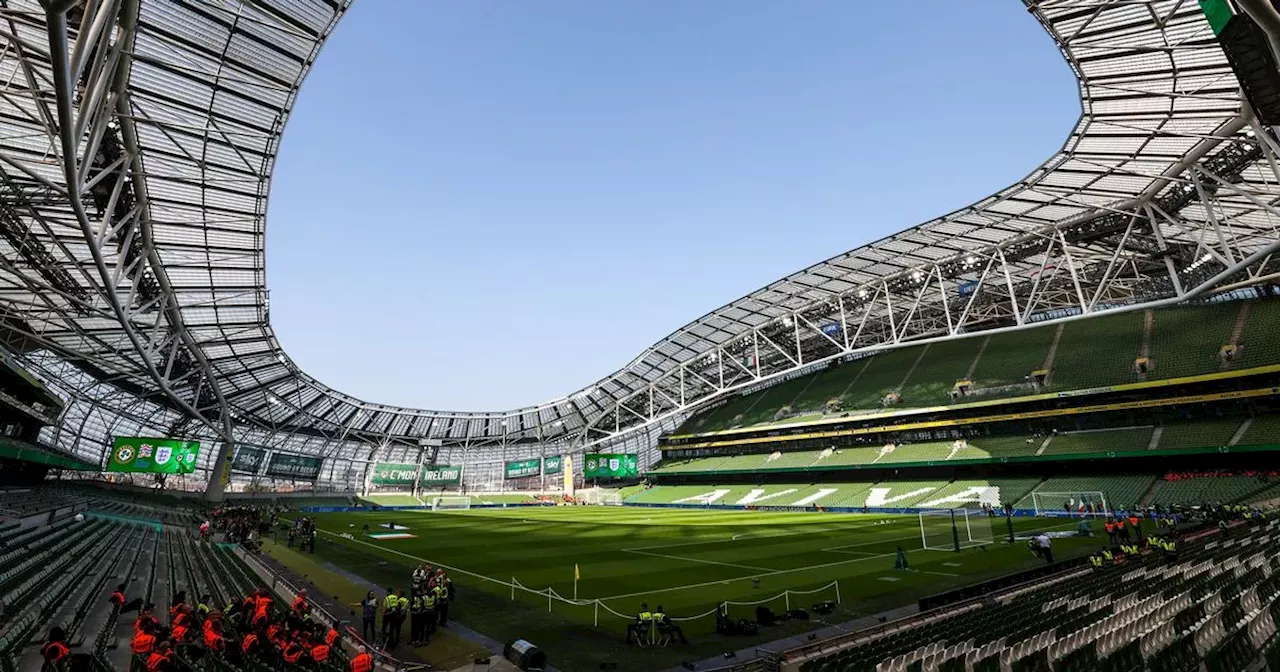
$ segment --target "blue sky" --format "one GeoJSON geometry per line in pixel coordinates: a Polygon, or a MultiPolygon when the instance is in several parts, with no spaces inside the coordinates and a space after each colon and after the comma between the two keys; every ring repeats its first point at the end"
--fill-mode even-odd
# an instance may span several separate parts
{"type": "Polygon", "coordinates": [[[287,352],[309,373],[340,390],[370,401],[445,410],[504,410],[569,394],[614,371],[659,339],[692,320],[802,267],[968,204],[1021,178],[1060,146],[1080,112],[1074,79],[1049,37],[1018,2],[921,0],[902,13],[897,3],[838,0],[551,0],[540,2],[477,0],[363,0],[340,23],[306,82],[285,133],[268,211],[267,262],[273,325],[287,352]]]}

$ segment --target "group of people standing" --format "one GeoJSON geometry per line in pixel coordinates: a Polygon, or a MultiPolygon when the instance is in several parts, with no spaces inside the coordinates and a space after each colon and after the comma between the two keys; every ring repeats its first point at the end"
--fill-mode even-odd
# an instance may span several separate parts
{"type": "MultiPolygon", "coordinates": [[[[185,661],[198,661],[211,654],[235,663],[252,659],[278,669],[285,667],[308,667],[312,669],[335,669],[343,664],[338,630],[313,621],[306,591],[302,590],[288,608],[278,607],[267,589],[259,589],[240,600],[234,600],[220,609],[210,607],[208,597],[202,597],[194,607],[186,603],[186,593],[179,593],[169,611],[168,625],[163,625],[154,614],[153,605],[144,605],[135,622],[131,649],[134,655],[136,669],[158,672],[187,669],[185,661]]],[[[372,658],[361,650],[350,662],[349,670],[367,672],[372,668],[372,658]]]]}
{"type": "Polygon", "coordinates": [[[414,569],[411,578],[411,588],[407,596],[404,589],[388,589],[385,597],[380,602],[374,591],[369,591],[362,603],[362,635],[366,641],[375,641],[375,635],[380,633],[385,650],[391,650],[401,643],[403,625],[407,619],[410,624],[409,646],[424,646],[437,627],[447,625],[450,605],[456,598],[453,582],[443,568],[433,568],[425,563],[414,569]],[[382,611],[382,628],[378,631],[376,624],[379,607],[382,611]]]}
{"type": "Polygon", "coordinates": [[[288,545],[291,549],[297,541],[300,551],[308,551],[314,554],[317,536],[317,531],[314,519],[307,517],[303,517],[294,520],[292,525],[287,531],[287,539],[288,545]]]}

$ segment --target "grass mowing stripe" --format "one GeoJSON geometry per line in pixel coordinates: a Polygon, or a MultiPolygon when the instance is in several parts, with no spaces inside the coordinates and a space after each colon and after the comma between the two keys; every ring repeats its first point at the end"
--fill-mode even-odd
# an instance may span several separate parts
{"type": "Polygon", "coordinates": [[[708,564],[731,567],[759,571],[773,571],[773,569],[748,565],[739,564],[669,555],[634,549],[622,549],[626,552],[654,557],[658,557],[682,561],[708,564]]]}
{"type": "Polygon", "coordinates": [[[448,565],[405,553],[397,550],[356,539],[345,539],[339,534],[321,529],[317,531],[327,535],[342,539],[346,541],[359,544],[421,562],[427,563],[437,567],[442,567],[450,571],[509,587],[511,586],[510,581],[504,581],[448,565]]]}
{"type": "MultiPolygon", "coordinates": [[[[870,555],[863,557],[795,568],[791,569],[775,570],[758,575],[758,578],[783,575],[832,567],[881,558],[892,557],[896,555],[895,551],[891,552],[870,555]]],[[[718,581],[713,581],[676,587],[596,598],[604,601],[649,595],[671,591],[676,591],[729,583],[734,579],[718,581]]],[[[910,539],[914,540],[915,536],[847,545],[843,548],[880,544],[910,539]]],[[[921,573],[943,576],[956,577],[960,574],[925,571],[921,573]]],[[[1063,525],[1051,526],[1045,530],[1055,530],[1067,527],[1075,527],[1075,523],[1063,525]]]]}

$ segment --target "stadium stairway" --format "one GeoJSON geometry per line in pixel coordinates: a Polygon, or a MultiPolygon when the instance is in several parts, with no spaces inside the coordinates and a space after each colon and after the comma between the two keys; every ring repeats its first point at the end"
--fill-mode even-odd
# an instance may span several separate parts
{"type": "Polygon", "coordinates": [[[1186,545],[1175,562],[1156,555],[1139,556],[1114,567],[1072,570],[1047,581],[988,600],[963,603],[905,622],[888,624],[839,646],[836,651],[817,649],[796,654],[782,669],[804,672],[904,672],[911,670],[946,672],[1129,672],[1135,670],[1239,672],[1263,657],[1280,659],[1280,640],[1276,635],[1280,604],[1280,530],[1275,520],[1235,538],[1186,545]]]}

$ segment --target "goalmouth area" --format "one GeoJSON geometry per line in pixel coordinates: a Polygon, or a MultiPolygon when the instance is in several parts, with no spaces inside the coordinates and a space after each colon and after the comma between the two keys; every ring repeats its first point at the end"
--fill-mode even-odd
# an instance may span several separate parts
{"type": "MultiPolygon", "coordinates": [[[[662,664],[738,648],[911,603],[918,598],[1042,564],[1021,541],[1010,546],[1005,518],[975,520],[970,511],[969,526],[989,525],[991,543],[967,544],[960,552],[922,548],[921,515],[903,515],[600,507],[530,507],[444,511],[388,511],[315,514],[322,541],[316,552],[324,560],[384,587],[406,587],[410,569],[422,562],[448,567],[461,596],[451,617],[501,642],[518,637],[560,643],[569,632],[584,639],[579,646],[554,645],[554,651],[585,659],[604,661],[621,652],[624,629],[644,601],[678,619],[694,645],[643,654],[662,664]],[[732,618],[754,618],[756,604],[765,604],[780,614],[789,606],[804,609],[828,600],[840,602],[835,613],[786,628],[763,628],[756,639],[715,635],[714,609],[726,601],[732,618]],[[360,533],[364,524],[375,530],[390,522],[407,528],[412,537],[379,540],[360,533]],[[911,570],[894,570],[898,547],[905,551],[911,570]]],[[[1016,533],[1075,530],[1078,520],[1021,518],[1013,520],[1016,533]]],[[[1098,544],[1096,538],[1055,538],[1054,551],[1059,558],[1086,553],[1098,544]]],[[[950,537],[950,516],[927,519],[926,537],[950,537]]]]}

